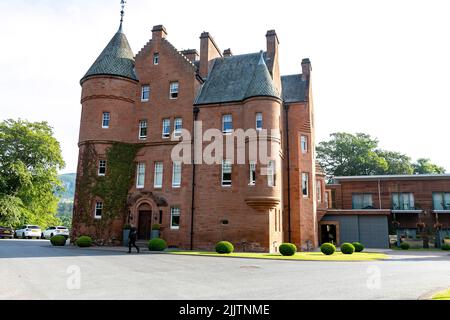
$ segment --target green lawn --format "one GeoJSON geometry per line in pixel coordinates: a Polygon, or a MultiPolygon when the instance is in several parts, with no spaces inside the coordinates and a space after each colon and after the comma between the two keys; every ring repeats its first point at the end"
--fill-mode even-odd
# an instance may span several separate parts
{"type": "Polygon", "coordinates": [[[309,261],[371,261],[388,259],[388,256],[382,253],[355,253],[352,255],[345,255],[340,252],[336,252],[334,255],[328,256],[325,255],[320,252],[302,252],[290,257],[286,256],[282,256],[279,254],[253,253],[236,253],[223,255],[212,252],[190,251],[169,251],[170,254],[199,256],[218,257],[243,258],[262,259],[290,260],[309,261]]]}
{"type": "Polygon", "coordinates": [[[434,300],[450,300],[450,289],[447,290],[439,293],[438,293],[431,298],[434,300]]]}

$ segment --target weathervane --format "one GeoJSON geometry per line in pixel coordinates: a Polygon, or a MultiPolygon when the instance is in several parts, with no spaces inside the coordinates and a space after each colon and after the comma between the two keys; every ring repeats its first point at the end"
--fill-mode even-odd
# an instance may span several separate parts
{"type": "Polygon", "coordinates": [[[120,30],[122,30],[123,18],[125,13],[124,11],[126,3],[126,1],[125,0],[121,0],[121,15],[120,26],[120,30]]]}

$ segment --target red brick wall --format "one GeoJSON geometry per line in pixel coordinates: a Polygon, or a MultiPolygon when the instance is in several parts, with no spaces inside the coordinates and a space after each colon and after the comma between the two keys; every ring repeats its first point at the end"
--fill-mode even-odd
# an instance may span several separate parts
{"type": "MultiPolygon", "coordinates": [[[[312,103],[303,103],[291,104],[289,107],[289,124],[290,178],[290,189],[288,189],[287,182],[287,171],[285,174],[285,180],[284,197],[286,200],[290,191],[291,201],[291,241],[299,247],[305,249],[308,241],[311,241],[314,247],[318,245],[317,229],[317,205],[315,165],[315,140],[313,122],[313,115],[312,103]],[[302,193],[302,173],[309,173],[309,193],[308,197],[304,197],[302,193]],[[308,152],[304,154],[301,150],[301,135],[308,137],[308,152]]],[[[285,208],[284,221],[288,222],[288,209],[285,201],[285,208]]],[[[288,240],[288,223],[284,224],[285,239],[288,240]]],[[[323,182],[323,176],[319,180],[323,182]]],[[[287,167],[287,160],[284,165],[287,167]]]]}
{"type": "MultiPolygon", "coordinates": [[[[436,216],[433,212],[432,195],[433,192],[450,192],[450,179],[445,179],[439,180],[435,179],[425,180],[398,180],[380,181],[381,201],[381,209],[392,209],[392,193],[414,193],[415,205],[420,207],[425,212],[421,216],[421,220],[429,226],[433,226],[436,222],[436,216]]],[[[328,187],[336,191],[336,209],[352,209],[352,193],[371,193],[373,200],[373,206],[378,209],[380,208],[378,185],[378,181],[341,181],[339,185],[335,185],[328,187]]],[[[411,213],[397,213],[396,217],[399,222],[401,227],[408,228],[415,228],[419,218],[417,214],[411,213]]],[[[450,219],[448,214],[439,214],[439,220],[444,226],[444,228],[450,228],[450,219]]],[[[391,220],[394,218],[391,213],[391,220]]]]}
{"type": "MultiPolygon", "coordinates": [[[[210,249],[215,241],[226,240],[236,243],[238,250],[242,248],[242,242],[248,243],[246,248],[255,251],[274,251],[273,245],[275,241],[279,245],[283,240],[280,228],[275,228],[275,215],[281,216],[281,194],[282,176],[278,173],[275,187],[269,187],[267,183],[267,176],[260,175],[261,165],[257,165],[257,177],[256,186],[249,186],[249,167],[248,157],[245,165],[233,165],[232,180],[232,187],[221,187],[221,165],[199,165],[197,171],[197,179],[195,225],[195,246],[204,249],[210,249]],[[262,211],[258,211],[249,206],[245,200],[250,197],[271,198],[277,198],[280,203],[271,211],[269,207],[262,211]],[[220,225],[221,220],[229,220],[229,226],[220,225]]],[[[256,112],[262,112],[264,128],[279,129],[279,120],[281,109],[280,101],[264,99],[252,99],[242,104],[232,104],[216,106],[201,106],[198,120],[203,122],[203,130],[222,127],[222,114],[233,114],[233,127],[245,129],[255,128],[256,112]]],[[[277,162],[281,168],[280,144],[278,140],[273,150],[277,157],[277,162]]],[[[245,151],[248,155],[248,143],[245,151]]]]}

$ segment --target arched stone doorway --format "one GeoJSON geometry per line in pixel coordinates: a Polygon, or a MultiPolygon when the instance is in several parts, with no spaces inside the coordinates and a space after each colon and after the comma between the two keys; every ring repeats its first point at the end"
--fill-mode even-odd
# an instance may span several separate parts
{"type": "Polygon", "coordinates": [[[137,214],[138,222],[137,220],[138,238],[140,240],[148,240],[150,239],[150,235],[153,222],[153,211],[151,206],[147,203],[142,203],[137,209],[137,214]]]}
{"type": "Polygon", "coordinates": [[[146,240],[150,239],[152,225],[158,223],[158,218],[160,207],[166,207],[167,203],[165,199],[157,196],[150,192],[136,192],[136,193],[129,195],[128,202],[130,209],[130,223],[138,229],[138,240],[146,240]]]}

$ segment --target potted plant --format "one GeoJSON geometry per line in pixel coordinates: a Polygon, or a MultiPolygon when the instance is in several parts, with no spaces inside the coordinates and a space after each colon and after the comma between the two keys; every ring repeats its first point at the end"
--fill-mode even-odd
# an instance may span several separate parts
{"type": "Polygon", "coordinates": [[[160,224],[154,224],[152,227],[150,239],[151,237],[151,239],[160,238],[160,234],[161,226],[160,224]]]}
{"type": "Polygon", "coordinates": [[[131,225],[127,224],[126,224],[123,229],[123,246],[127,247],[128,246],[130,230],[131,229],[131,225]]]}
{"type": "Polygon", "coordinates": [[[424,230],[426,226],[426,224],[424,222],[420,221],[416,224],[419,234],[420,232],[421,234],[424,230]]]}

